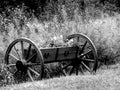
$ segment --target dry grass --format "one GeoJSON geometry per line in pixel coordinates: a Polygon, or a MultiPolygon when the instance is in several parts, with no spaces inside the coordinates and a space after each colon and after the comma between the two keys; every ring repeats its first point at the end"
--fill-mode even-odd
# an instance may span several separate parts
{"type": "MultiPolygon", "coordinates": [[[[64,6],[61,10],[62,18],[64,19],[62,23],[59,23],[58,15],[54,15],[53,19],[51,21],[47,21],[41,22],[33,16],[30,18],[27,17],[30,15],[26,15],[28,14],[24,12],[24,8],[16,8],[13,10],[8,10],[10,14],[10,16],[8,17],[3,16],[5,15],[0,15],[0,21],[1,19],[0,25],[0,29],[1,33],[0,38],[0,51],[5,51],[10,42],[11,42],[15,39],[21,37],[27,37],[34,41],[39,47],[42,47],[51,41],[52,38],[57,36],[61,38],[61,35],[67,35],[75,33],[83,33],[89,36],[96,45],[96,47],[98,47],[100,46],[106,49],[107,48],[115,53],[118,51],[119,45],[119,37],[120,31],[119,33],[120,25],[119,27],[120,21],[120,15],[116,13],[115,13],[113,17],[110,17],[108,14],[100,12],[100,10],[97,11],[99,15],[99,19],[95,19],[90,17],[90,13],[95,10],[88,10],[90,7],[87,8],[85,12],[86,12],[84,21],[83,22],[83,17],[77,12],[80,10],[76,9],[74,11],[73,20],[69,20],[68,18],[69,16],[64,6]],[[90,18],[89,19],[89,20],[86,19],[90,18]]],[[[59,38],[58,39],[59,41],[59,38]]],[[[60,41],[61,43],[61,40],[60,41]]]]}
{"type": "Polygon", "coordinates": [[[32,89],[37,90],[49,90],[47,89],[52,90],[119,90],[120,88],[120,71],[119,73],[120,65],[118,64],[116,65],[114,65],[106,68],[106,66],[103,67],[103,69],[99,69],[99,70],[96,75],[85,75],[81,76],[83,75],[75,76],[69,76],[58,78],[51,79],[45,80],[34,82],[29,82],[21,84],[16,85],[12,85],[4,87],[1,87],[0,90],[34,90],[32,89]]]}
{"type": "MultiPolygon", "coordinates": [[[[0,40],[1,40],[0,47],[0,51],[5,53],[6,50],[8,46],[11,42],[17,38],[21,37],[25,37],[29,38],[33,41],[34,41],[36,45],[40,48],[42,47],[43,48],[47,47],[52,40],[54,40],[56,45],[57,43],[58,45],[58,46],[63,44],[62,38],[64,38],[60,36],[65,35],[69,35],[75,33],[83,33],[87,35],[95,44],[97,48],[99,57],[101,58],[103,56],[111,56],[112,53],[113,57],[119,55],[120,49],[119,50],[120,42],[120,30],[119,32],[120,26],[119,27],[120,22],[120,16],[119,14],[113,17],[105,16],[100,19],[92,19],[86,22],[82,22],[82,17],[78,15],[75,15],[75,19],[72,21],[67,21],[67,20],[62,23],[60,23],[56,20],[58,20],[56,16],[53,19],[53,21],[40,22],[35,18],[30,21],[24,23],[23,26],[20,27],[20,21],[18,21],[15,23],[12,22],[7,25],[5,24],[4,32],[1,33],[0,40]],[[6,30],[8,31],[5,31],[6,30]],[[99,51],[100,50],[102,51],[99,51]]],[[[19,19],[15,18],[15,21],[19,19]]]]}

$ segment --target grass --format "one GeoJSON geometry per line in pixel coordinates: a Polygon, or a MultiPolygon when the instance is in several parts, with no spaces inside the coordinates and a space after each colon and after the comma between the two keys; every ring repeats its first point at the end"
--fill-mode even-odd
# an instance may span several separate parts
{"type": "Polygon", "coordinates": [[[82,75],[76,76],[72,75],[74,76],[69,76],[57,78],[44,80],[40,81],[30,82],[20,84],[12,85],[4,87],[1,87],[0,89],[3,90],[31,90],[35,89],[36,90],[49,90],[47,89],[52,90],[119,90],[120,88],[119,83],[120,85],[120,71],[119,73],[120,66],[118,63],[117,65],[113,65],[108,67],[105,66],[101,68],[103,69],[99,69],[96,75],[82,75]]]}

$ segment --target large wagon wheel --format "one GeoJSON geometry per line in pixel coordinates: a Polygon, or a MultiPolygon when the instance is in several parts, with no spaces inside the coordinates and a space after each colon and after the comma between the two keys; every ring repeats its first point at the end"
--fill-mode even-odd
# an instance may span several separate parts
{"type": "Polygon", "coordinates": [[[12,42],[8,47],[5,55],[5,64],[7,65],[8,69],[13,75],[17,77],[18,75],[20,80],[21,79],[20,81],[26,80],[30,80],[33,81],[39,79],[37,78],[42,79],[43,75],[43,57],[41,52],[35,44],[30,40],[26,38],[19,38],[21,39],[17,39],[12,42]]]}
{"type": "Polygon", "coordinates": [[[92,73],[93,71],[96,72],[97,68],[97,51],[95,45],[93,43],[86,35],[82,34],[71,34],[73,35],[69,35],[66,39],[65,41],[67,41],[67,43],[68,43],[72,46],[76,48],[76,55],[75,60],[67,61],[68,62],[64,61],[61,65],[62,65],[62,69],[61,69],[65,76],[66,74],[69,75],[70,75],[74,73],[74,74],[78,75],[79,73],[83,74],[87,74],[88,72],[92,73]]]}

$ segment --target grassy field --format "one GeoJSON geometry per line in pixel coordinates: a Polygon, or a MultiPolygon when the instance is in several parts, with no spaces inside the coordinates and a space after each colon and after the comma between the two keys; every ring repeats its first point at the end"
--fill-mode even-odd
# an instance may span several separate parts
{"type": "Polygon", "coordinates": [[[32,89],[37,90],[49,90],[47,89],[52,90],[119,90],[120,88],[120,73],[119,68],[120,70],[120,65],[118,64],[116,65],[112,65],[107,67],[105,66],[101,67],[96,74],[97,75],[88,75],[70,76],[63,77],[50,79],[39,81],[33,82],[29,82],[20,84],[12,85],[4,87],[1,87],[0,90],[34,90],[32,89]]]}
{"type": "MultiPolygon", "coordinates": [[[[91,7],[87,7],[85,16],[84,18],[79,14],[78,13],[78,9],[74,10],[73,20],[68,19],[69,15],[64,7],[61,10],[61,15],[63,20],[60,23],[59,19],[59,15],[54,15],[51,21],[41,21],[34,16],[34,15],[29,18],[28,19],[28,14],[24,12],[24,8],[16,8],[13,10],[8,10],[9,12],[9,16],[7,17],[3,15],[5,14],[0,14],[0,63],[3,64],[4,62],[4,58],[5,52],[10,43],[14,40],[21,37],[26,37],[30,39],[35,42],[36,45],[40,48],[46,48],[53,40],[55,45],[60,46],[64,45],[63,38],[64,34],[66,36],[71,34],[78,33],[82,33],[88,36],[94,43],[97,49],[98,53],[98,58],[101,63],[107,60],[108,64],[119,63],[120,49],[120,14],[116,13],[114,13],[111,17],[108,13],[104,13],[100,10],[94,11],[95,9],[91,7]],[[96,12],[99,17],[95,18],[94,15],[96,12]],[[94,16],[91,16],[91,12],[92,14],[94,16]]],[[[98,90],[102,88],[105,89],[115,88],[115,89],[120,87],[118,86],[119,82],[118,80],[119,74],[119,67],[116,68],[118,69],[99,70],[101,71],[98,70],[98,74],[94,75],[80,76],[74,76],[57,78],[53,79],[45,80],[38,82],[29,83],[9,86],[1,89],[17,89],[21,90],[28,89],[48,89],[53,90],[53,89],[57,90],[66,89],[72,89],[70,90],[77,89],[83,89],[98,90]],[[30,85],[33,84],[32,86],[30,85]]],[[[0,78],[1,76],[3,81],[0,81],[1,82],[3,86],[8,84],[12,84],[12,80],[10,75],[7,71],[3,69],[2,65],[0,65],[0,78]]]]}

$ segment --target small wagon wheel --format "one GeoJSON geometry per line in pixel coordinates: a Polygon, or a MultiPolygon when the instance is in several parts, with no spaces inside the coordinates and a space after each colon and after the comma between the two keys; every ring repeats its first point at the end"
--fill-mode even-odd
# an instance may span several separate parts
{"type": "Polygon", "coordinates": [[[39,79],[37,78],[42,79],[43,75],[43,57],[41,52],[35,44],[30,40],[26,38],[19,38],[21,39],[17,39],[12,42],[8,47],[6,51],[5,58],[5,64],[7,65],[8,69],[13,75],[14,76],[19,76],[19,79],[22,79],[19,81],[29,80],[33,81],[39,79]]]}
{"type": "Polygon", "coordinates": [[[84,74],[88,72],[92,73],[93,71],[96,72],[97,68],[97,51],[95,45],[93,43],[86,35],[82,34],[71,34],[73,35],[69,35],[66,39],[65,41],[67,41],[67,43],[71,45],[72,43],[72,46],[76,48],[76,55],[75,60],[72,60],[63,62],[63,64],[61,64],[62,68],[62,72],[64,73],[64,75],[68,74],[66,75],[70,75],[74,73],[74,74],[78,75],[79,73],[84,74]]]}

